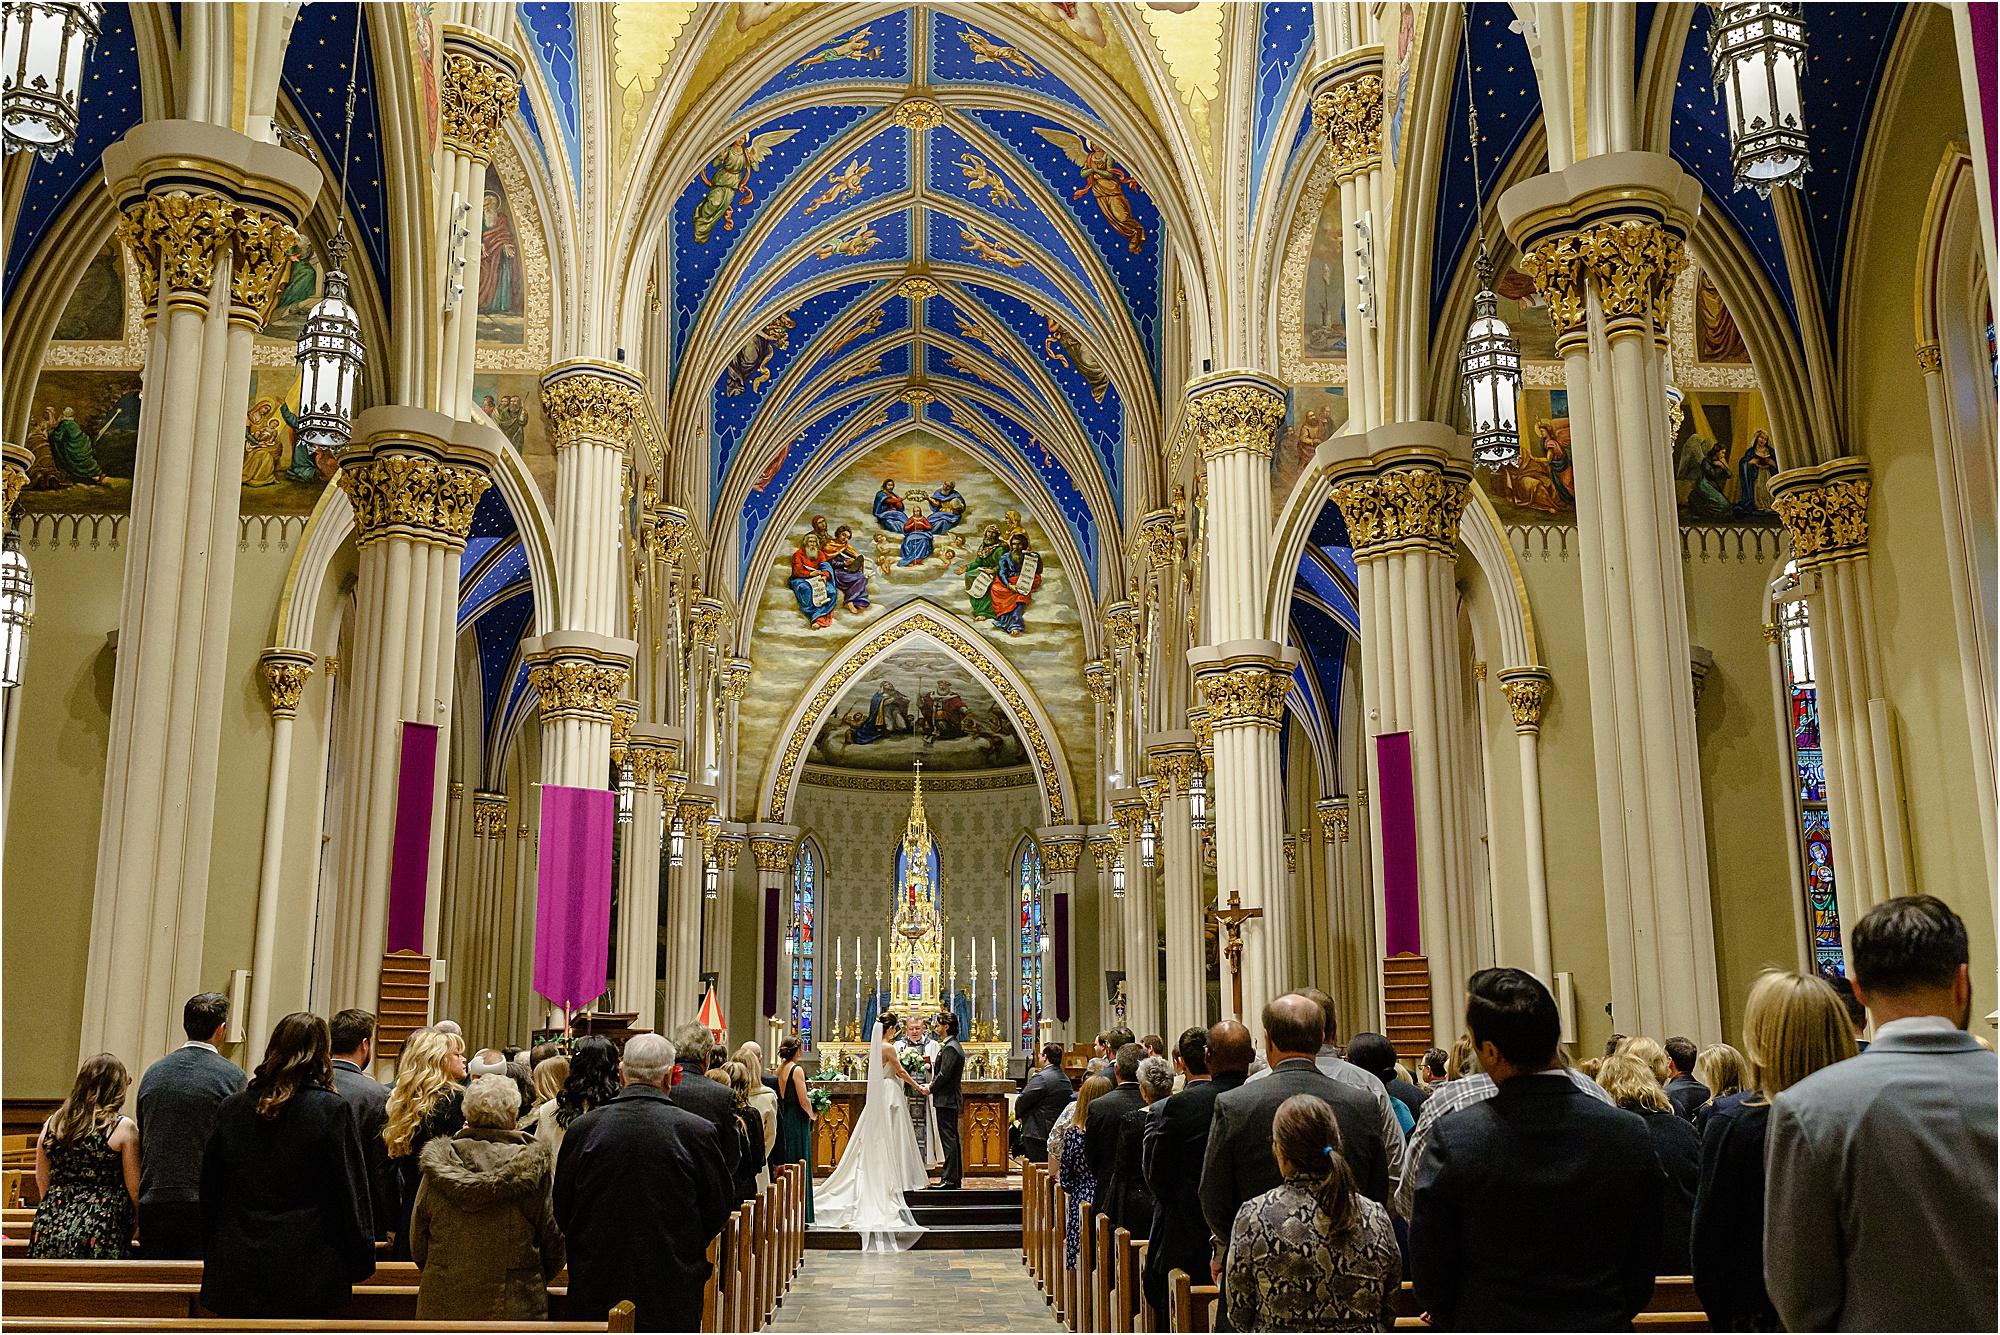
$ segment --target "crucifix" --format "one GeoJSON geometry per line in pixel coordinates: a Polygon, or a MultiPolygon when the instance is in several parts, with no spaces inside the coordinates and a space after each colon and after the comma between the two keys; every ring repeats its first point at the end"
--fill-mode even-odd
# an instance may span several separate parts
{"type": "Polygon", "coordinates": [[[1228,907],[1211,910],[1209,916],[1227,932],[1227,943],[1223,949],[1230,965],[1235,1015],[1240,1021],[1243,1011],[1243,985],[1241,960],[1243,951],[1242,926],[1245,921],[1263,916],[1262,908],[1245,908],[1241,906],[1240,891],[1231,890],[1228,907]]]}

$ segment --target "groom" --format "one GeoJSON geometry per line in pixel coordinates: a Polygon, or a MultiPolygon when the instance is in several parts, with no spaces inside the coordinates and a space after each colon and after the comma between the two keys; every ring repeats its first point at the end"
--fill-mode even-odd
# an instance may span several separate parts
{"type": "Polygon", "coordinates": [[[944,1038],[936,1058],[930,1088],[931,1099],[937,1115],[938,1132],[944,1160],[939,1185],[941,1189],[954,1189],[960,1186],[963,1173],[960,1143],[961,1081],[964,1064],[964,1053],[958,1038],[959,1023],[956,1015],[947,1012],[937,1016],[935,1024],[944,1038]]]}

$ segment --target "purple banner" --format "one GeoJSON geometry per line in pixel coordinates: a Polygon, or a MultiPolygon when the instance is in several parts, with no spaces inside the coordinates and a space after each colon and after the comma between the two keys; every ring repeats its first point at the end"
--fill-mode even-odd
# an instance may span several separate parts
{"type": "Polygon", "coordinates": [[[1379,791],[1375,798],[1381,828],[1385,935],[1384,954],[1423,954],[1415,806],[1410,733],[1398,732],[1377,735],[1376,742],[1379,791]]]}
{"type": "MultiPolygon", "coordinates": [[[[765,890],[763,933],[763,951],[765,982],[763,999],[764,1015],[779,1016],[779,953],[782,915],[782,889],[776,885],[765,890]]],[[[781,1017],[789,1027],[790,1018],[788,1013],[781,1017]]],[[[791,979],[784,979],[788,993],[791,979]]]]}
{"type": "Polygon", "coordinates": [[[1996,67],[2000,67],[2000,8],[1990,3],[1975,2],[1967,6],[1977,84],[1979,106],[1978,113],[1983,132],[1989,187],[1995,202],[1996,216],[2000,218],[2000,126],[1996,126],[1996,101],[1995,92],[1996,67]]]}
{"type": "Polygon", "coordinates": [[[439,729],[436,725],[403,722],[397,804],[392,846],[385,951],[423,954],[439,729]]]}
{"type": "Polygon", "coordinates": [[[1055,996],[1055,1015],[1057,1020],[1067,1022],[1070,1017],[1069,921],[1069,895],[1058,893],[1054,898],[1052,925],[1055,996]]]}
{"type": "Polygon", "coordinates": [[[551,1002],[568,1009],[594,1000],[606,992],[611,900],[614,794],[608,789],[544,785],[541,790],[535,950],[533,987],[551,1002]]]}

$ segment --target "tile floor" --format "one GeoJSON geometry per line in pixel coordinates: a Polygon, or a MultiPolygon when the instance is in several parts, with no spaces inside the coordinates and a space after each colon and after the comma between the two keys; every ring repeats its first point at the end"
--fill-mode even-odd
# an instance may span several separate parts
{"type": "Polygon", "coordinates": [[[921,1250],[892,1255],[810,1250],[771,1327],[777,1330],[843,1332],[940,1331],[1059,1331],[1054,1314],[1022,1264],[1019,1250],[921,1250]]]}

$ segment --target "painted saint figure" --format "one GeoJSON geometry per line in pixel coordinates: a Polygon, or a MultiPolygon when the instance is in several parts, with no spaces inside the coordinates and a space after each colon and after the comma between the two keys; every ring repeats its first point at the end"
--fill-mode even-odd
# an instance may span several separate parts
{"type": "MultiPolygon", "coordinates": [[[[870,605],[864,559],[852,544],[852,528],[843,524],[831,539],[822,541],[821,553],[830,568],[834,586],[852,611],[866,610],[870,605]]],[[[816,526],[823,521],[816,518],[816,526]]]]}
{"type": "Polygon", "coordinates": [[[497,193],[486,191],[482,201],[481,261],[478,310],[483,314],[517,314],[522,308],[522,296],[519,251],[511,218],[503,209],[497,193]]]}
{"type": "MultiPolygon", "coordinates": [[[[96,459],[92,440],[75,418],[74,409],[66,406],[60,419],[47,427],[47,442],[52,458],[63,473],[76,482],[98,484],[106,482],[106,474],[96,459]]],[[[52,407],[46,410],[53,413],[52,407]]]]}
{"type": "Polygon", "coordinates": [[[874,517],[884,530],[903,533],[908,517],[905,499],[897,493],[894,478],[886,478],[876,495],[873,508],[874,517]]]}
{"type": "Polygon", "coordinates": [[[1739,498],[1734,508],[1737,517],[1766,517],[1775,513],[1774,497],[1770,487],[1770,480],[1780,470],[1767,431],[1757,430],[1747,450],[1738,462],[1739,498]]]}
{"type": "Polygon", "coordinates": [[[733,229],[735,207],[753,204],[756,197],[746,182],[772,150],[798,133],[797,129],[769,131],[755,136],[744,135],[720,149],[699,177],[708,188],[706,195],[696,203],[691,219],[691,237],[698,244],[706,244],[720,221],[725,231],[733,229]]]}
{"type": "Polygon", "coordinates": [[[1125,239],[1129,253],[1140,254],[1146,239],[1145,227],[1134,216],[1124,186],[1140,189],[1138,182],[1111,161],[1105,149],[1067,131],[1036,126],[1035,132],[1060,149],[1078,169],[1085,183],[1073,191],[1072,199],[1080,201],[1086,194],[1092,195],[1106,223],[1125,239]]]}
{"type": "Polygon", "coordinates": [[[799,62],[786,76],[788,80],[795,79],[807,68],[850,60],[882,60],[883,52],[881,46],[869,47],[872,25],[861,29],[836,43],[831,44],[799,62]]]}
{"type": "Polygon", "coordinates": [[[788,583],[797,600],[801,613],[813,629],[822,629],[830,624],[840,596],[834,585],[832,567],[823,559],[818,538],[809,533],[801,542],[791,560],[791,573],[788,583]]]}
{"type": "Polygon", "coordinates": [[[947,481],[929,496],[931,511],[928,517],[931,529],[940,533],[947,532],[964,520],[967,509],[967,503],[962,494],[958,492],[954,481],[947,481]]]}
{"type": "Polygon", "coordinates": [[[1041,560],[1030,548],[1028,534],[1016,533],[996,564],[990,594],[995,626],[1015,637],[1025,631],[1025,612],[1034,592],[1041,584],[1041,560]]]}

